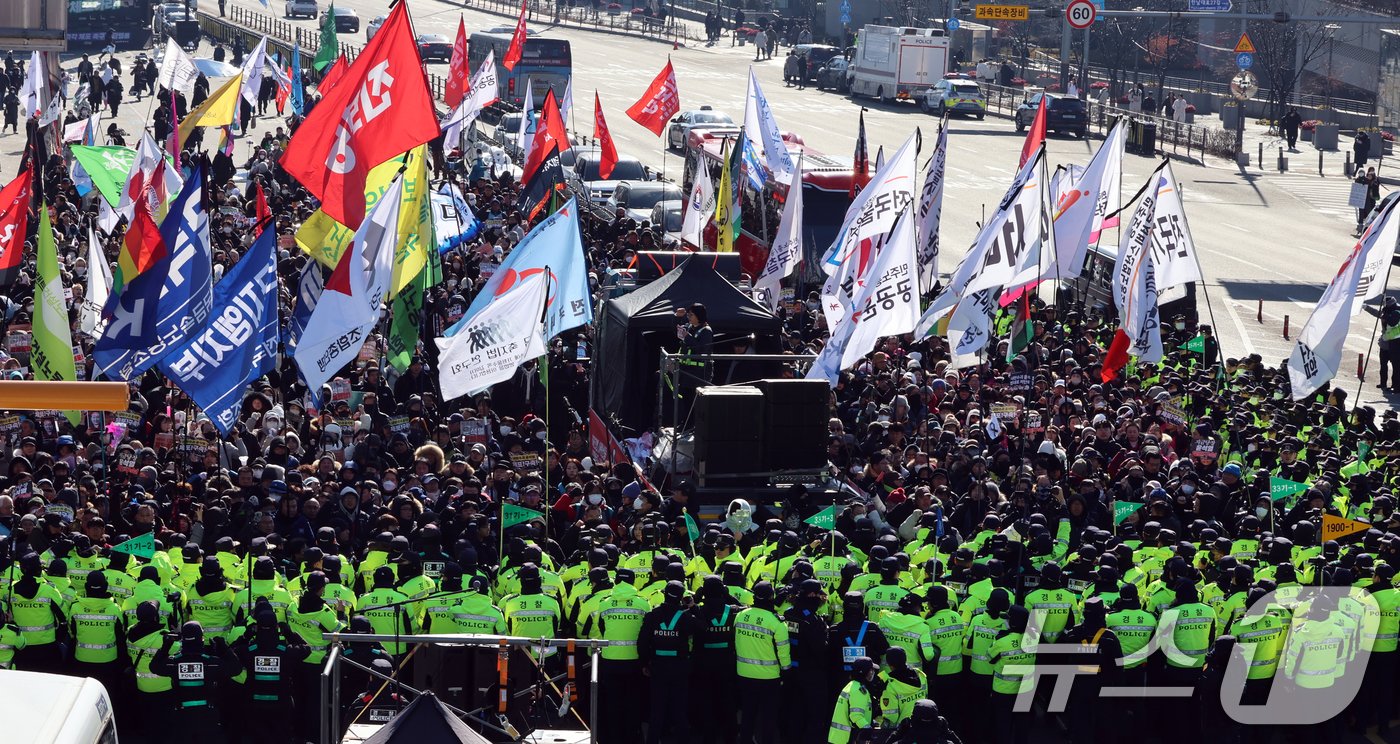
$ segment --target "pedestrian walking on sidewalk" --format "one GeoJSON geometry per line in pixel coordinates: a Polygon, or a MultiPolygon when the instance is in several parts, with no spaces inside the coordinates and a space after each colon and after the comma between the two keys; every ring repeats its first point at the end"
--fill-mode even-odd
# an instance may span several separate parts
{"type": "Polygon", "coordinates": [[[1364,185],[1366,189],[1365,194],[1364,205],[1358,211],[1357,231],[1359,235],[1364,226],[1367,217],[1374,208],[1379,200],[1379,179],[1374,167],[1369,167],[1365,173],[1358,176],[1355,183],[1364,185]]]}
{"type": "Polygon", "coordinates": [[[1285,137],[1290,151],[1295,150],[1302,119],[1296,108],[1290,107],[1288,111],[1283,117],[1281,122],[1285,137]]]}

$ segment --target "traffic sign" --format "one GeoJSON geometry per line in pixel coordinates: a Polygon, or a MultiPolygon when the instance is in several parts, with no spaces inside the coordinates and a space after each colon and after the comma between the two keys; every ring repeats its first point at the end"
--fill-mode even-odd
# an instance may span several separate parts
{"type": "Polygon", "coordinates": [[[960,20],[956,18],[948,18],[945,22],[945,27],[947,31],[957,31],[960,27],[960,20]]]}
{"type": "Polygon", "coordinates": [[[1075,29],[1085,29],[1092,25],[1096,19],[1097,9],[1092,0],[1072,0],[1067,5],[1065,11],[1065,17],[1069,25],[1075,29]]]}
{"type": "Polygon", "coordinates": [[[1237,55],[1237,67],[1242,70],[1247,70],[1251,68],[1254,62],[1254,58],[1253,54],[1246,52],[1242,52],[1237,55]]]}
{"type": "Polygon", "coordinates": [[[1257,79],[1254,74],[1246,70],[1241,70],[1230,80],[1230,86],[1233,97],[1239,100],[1247,100],[1253,97],[1259,88],[1257,79]]]}
{"type": "Polygon", "coordinates": [[[1029,6],[979,4],[975,6],[975,18],[979,20],[1006,21],[1027,21],[1029,17],[1029,6]]]}
{"type": "Polygon", "coordinates": [[[1233,51],[1237,53],[1254,53],[1257,51],[1247,33],[1243,33],[1235,46],[1233,51]]]}
{"type": "Polygon", "coordinates": [[[1188,12],[1224,12],[1228,11],[1232,8],[1232,4],[1231,0],[1188,0],[1188,12]]]}

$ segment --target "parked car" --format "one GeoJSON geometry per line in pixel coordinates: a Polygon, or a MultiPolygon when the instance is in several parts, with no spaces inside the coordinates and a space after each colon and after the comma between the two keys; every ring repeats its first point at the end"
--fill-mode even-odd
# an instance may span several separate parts
{"type": "Polygon", "coordinates": [[[319,13],[319,9],[316,0],[287,0],[284,9],[284,16],[287,18],[302,17],[315,19],[319,13]]]}
{"type": "Polygon", "coordinates": [[[600,151],[600,148],[595,146],[588,146],[572,145],[570,148],[560,153],[560,166],[566,173],[572,171],[575,163],[578,158],[588,155],[594,155],[600,151]]]}
{"type": "Polygon", "coordinates": [[[520,149],[516,144],[523,114],[519,112],[513,112],[502,115],[495,128],[492,138],[495,143],[505,149],[507,153],[513,156],[520,156],[520,149]]]}
{"type": "Polygon", "coordinates": [[[840,93],[845,93],[848,89],[847,77],[849,65],[849,61],[842,56],[836,56],[831,58],[818,68],[814,77],[814,84],[816,88],[834,90],[840,93]]]}
{"type": "Polygon", "coordinates": [[[373,38],[380,28],[387,21],[387,16],[381,15],[371,20],[367,26],[366,31],[366,40],[368,41],[373,39],[373,38]]]}
{"type": "Polygon", "coordinates": [[[703,105],[700,109],[683,112],[672,119],[667,131],[667,143],[669,148],[678,150],[683,148],[691,131],[701,131],[721,127],[734,127],[735,123],[730,115],[714,110],[711,106],[703,105]]]}
{"type": "Polygon", "coordinates": [[[419,50],[420,58],[425,62],[432,60],[438,60],[444,62],[451,62],[453,44],[445,36],[438,34],[420,34],[417,38],[417,45],[419,50]]]}
{"type": "Polygon", "coordinates": [[[618,183],[625,181],[636,181],[641,182],[650,180],[650,176],[640,161],[633,157],[621,155],[609,176],[608,180],[601,179],[598,172],[599,156],[595,154],[576,158],[572,178],[575,193],[582,194],[586,202],[600,205],[607,203],[618,183]]]}
{"type": "Polygon", "coordinates": [[[1027,96],[1017,107],[1014,117],[1017,132],[1022,132],[1031,125],[1037,113],[1042,98],[1046,99],[1046,131],[1057,133],[1066,132],[1077,135],[1081,139],[1087,137],[1089,118],[1087,110],[1082,100],[1052,93],[1038,92],[1027,96]]]}
{"type": "Polygon", "coordinates": [[[987,103],[985,95],[977,82],[963,79],[943,79],[931,86],[920,101],[921,108],[927,113],[932,113],[941,117],[947,114],[967,114],[982,120],[985,116],[987,103]]]}
{"type": "Polygon", "coordinates": [[[652,209],[650,219],[653,230],[663,244],[682,241],[680,233],[683,221],[683,214],[684,200],[677,200],[667,199],[656,203],[652,209]]]}
{"type": "Polygon", "coordinates": [[[650,219],[653,207],[660,202],[670,200],[684,200],[684,195],[679,187],[672,183],[657,181],[640,181],[618,180],[606,203],[610,213],[620,206],[627,211],[627,215],[639,223],[650,219]]]}
{"type": "Polygon", "coordinates": [[[327,14],[334,13],[334,23],[337,33],[358,33],[360,29],[360,21],[357,13],[354,9],[346,7],[330,6],[320,15],[323,22],[327,14]]]}
{"type": "Polygon", "coordinates": [[[809,79],[816,75],[819,68],[832,58],[841,56],[841,50],[833,46],[818,44],[799,44],[792,48],[799,56],[805,55],[807,62],[809,79]]]}

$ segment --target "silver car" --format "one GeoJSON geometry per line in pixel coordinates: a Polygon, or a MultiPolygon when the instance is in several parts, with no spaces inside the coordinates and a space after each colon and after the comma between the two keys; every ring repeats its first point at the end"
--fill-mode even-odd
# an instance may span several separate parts
{"type": "Polygon", "coordinates": [[[708,106],[702,106],[700,109],[681,113],[672,119],[667,130],[667,145],[674,150],[684,149],[689,132],[717,128],[731,128],[735,126],[733,119],[727,114],[716,111],[708,106]]]}

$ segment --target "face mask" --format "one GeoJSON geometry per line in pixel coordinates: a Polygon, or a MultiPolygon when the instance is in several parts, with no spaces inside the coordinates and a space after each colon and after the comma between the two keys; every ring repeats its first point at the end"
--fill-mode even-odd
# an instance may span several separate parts
{"type": "Polygon", "coordinates": [[[633,509],[639,511],[643,509],[645,502],[641,497],[637,497],[633,499],[632,505],[633,509]]]}
{"type": "Polygon", "coordinates": [[[1255,507],[1256,516],[1262,519],[1266,516],[1268,512],[1268,508],[1263,506],[1255,507]]]}
{"type": "Polygon", "coordinates": [[[818,303],[813,301],[807,301],[806,304],[807,310],[814,311],[818,309],[818,303]]]}
{"type": "Polygon", "coordinates": [[[603,495],[598,493],[588,494],[587,499],[588,503],[592,505],[599,505],[603,503],[603,495]]]}
{"type": "Polygon", "coordinates": [[[506,426],[501,426],[500,431],[503,437],[504,436],[508,435],[513,431],[512,427],[506,426]]]}
{"type": "Polygon", "coordinates": [[[536,438],[541,441],[546,440],[548,434],[544,431],[536,432],[536,438]]]}
{"type": "Polygon", "coordinates": [[[261,479],[263,472],[263,470],[259,468],[254,468],[252,472],[254,479],[261,479]]]}
{"type": "Polygon", "coordinates": [[[1258,450],[1258,446],[1254,444],[1247,445],[1247,452],[1253,453],[1258,450]]]}
{"type": "Polygon", "coordinates": [[[1192,495],[1196,491],[1196,487],[1194,485],[1184,484],[1181,487],[1181,492],[1186,495],[1192,495]]]}
{"type": "Polygon", "coordinates": [[[397,486],[397,482],[393,481],[389,481],[385,480],[382,484],[384,490],[392,491],[395,490],[397,486]]]}

